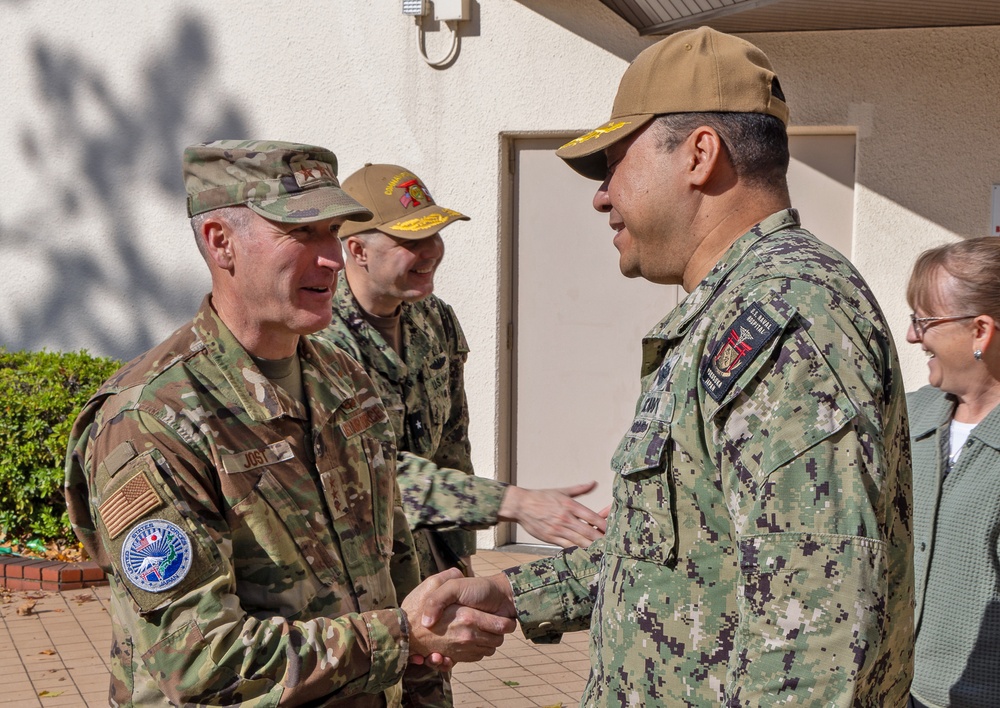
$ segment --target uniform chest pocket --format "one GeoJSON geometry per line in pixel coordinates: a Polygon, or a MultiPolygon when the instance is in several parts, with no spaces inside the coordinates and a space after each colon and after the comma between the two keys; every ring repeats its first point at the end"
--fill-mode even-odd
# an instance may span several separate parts
{"type": "Polygon", "coordinates": [[[321,476],[333,517],[333,525],[344,551],[345,560],[349,564],[355,559],[380,567],[383,559],[392,556],[392,513],[395,496],[395,471],[393,460],[387,456],[379,439],[364,433],[347,440],[346,444],[352,464],[335,464],[332,469],[321,472],[321,476]]]}
{"type": "Polygon", "coordinates": [[[231,508],[235,518],[231,523],[232,559],[238,592],[245,607],[251,613],[259,608],[280,609],[283,616],[294,617],[323,586],[343,582],[343,573],[327,549],[329,538],[303,511],[301,506],[275,478],[271,470],[266,470],[260,477],[251,493],[231,508]]]}
{"type": "Polygon", "coordinates": [[[429,408],[431,422],[437,434],[447,420],[451,405],[451,383],[450,378],[451,368],[447,355],[443,354],[428,358],[424,364],[420,373],[423,392],[426,399],[423,403],[429,408]]]}
{"type": "Polygon", "coordinates": [[[614,502],[606,536],[606,547],[609,552],[662,565],[672,565],[676,559],[676,518],[671,460],[671,420],[674,408],[673,394],[665,391],[651,391],[644,394],[639,403],[635,418],[619,445],[612,459],[612,467],[617,473],[614,483],[614,502]]]}

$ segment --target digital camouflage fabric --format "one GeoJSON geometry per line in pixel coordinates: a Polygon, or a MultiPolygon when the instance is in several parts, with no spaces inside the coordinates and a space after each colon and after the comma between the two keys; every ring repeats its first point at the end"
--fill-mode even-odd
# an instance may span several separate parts
{"type": "Polygon", "coordinates": [[[207,297],[196,317],[155,348],[120,369],[88,403],[72,429],[65,490],[73,527],[88,551],[110,574],[113,634],[110,699],[113,705],[200,705],[204,704],[352,706],[399,705],[401,677],[408,658],[408,631],[396,598],[417,584],[417,569],[394,475],[395,448],[386,414],[366,374],[345,354],[305,336],[298,347],[307,407],[272,384],[215,314],[207,297]]]}
{"type": "MultiPolygon", "coordinates": [[[[402,491],[403,509],[413,533],[422,579],[458,564],[457,560],[475,553],[475,530],[496,524],[506,484],[474,476],[468,434],[468,413],[463,373],[468,347],[454,311],[434,294],[416,303],[401,303],[401,358],[376,328],[366,322],[360,305],[352,294],[346,278],[340,278],[335,293],[331,326],[317,334],[352,354],[368,372],[388,412],[398,449],[397,480],[402,491]]],[[[404,676],[404,704],[418,706],[451,706],[453,701],[449,681],[408,667],[404,676]]]]}
{"type": "Polygon", "coordinates": [[[643,341],[642,390],[635,414],[611,462],[617,474],[607,534],[590,547],[508,570],[523,631],[537,641],[557,641],[560,632],[590,628],[592,669],[582,706],[905,706],[912,673],[913,596],[910,457],[903,384],[889,329],[867,284],[843,257],[800,228],[796,211],[787,209],[769,217],[735,242],[705,279],[643,341]]]}
{"type": "Polygon", "coordinates": [[[475,553],[475,530],[496,524],[506,484],[474,476],[468,434],[469,421],[463,371],[469,348],[452,308],[434,294],[418,302],[401,304],[402,357],[397,354],[379,332],[364,319],[361,308],[344,278],[339,279],[334,299],[334,317],[331,326],[317,334],[347,351],[360,362],[370,376],[386,408],[400,454],[396,473],[403,497],[403,508],[411,529],[431,529],[431,534],[415,534],[423,578],[445,569],[437,564],[430,549],[430,542],[444,549],[445,556],[462,557],[475,553]]]}

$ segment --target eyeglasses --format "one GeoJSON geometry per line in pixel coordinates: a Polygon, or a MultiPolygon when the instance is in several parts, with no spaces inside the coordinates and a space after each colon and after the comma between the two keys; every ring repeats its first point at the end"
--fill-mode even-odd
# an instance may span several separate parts
{"type": "Polygon", "coordinates": [[[954,321],[976,318],[979,315],[960,315],[932,317],[917,317],[915,313],[911,313],[910,318],[911,324],[915,332],[919,338],[923,338],[931,323],[936,323],[954,321]]]}

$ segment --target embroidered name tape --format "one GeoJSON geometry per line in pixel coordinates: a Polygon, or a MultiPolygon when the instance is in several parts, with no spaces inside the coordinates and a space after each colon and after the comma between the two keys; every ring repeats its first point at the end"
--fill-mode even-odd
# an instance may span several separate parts
{"type": "Polygon", "coordinates": [[[357,435],[377,423],[387,419],[386,413],[381,407],[375,406],[371,406],[362,410],[346,421],[340,424],[340,428],[345,437],[349,438],[357,435]]]}
{"type": "Polygon", "coordinates": [[[716,346],[702,375],[702,382],[706,390],[716,402],[720,402],[736,381],[738,377],[777,332],[779,327],[761,308],[758,303],[752,303],[727,329],[724,337],[716,346]]]}
{"type": "Polygon", "coordinates": [[[241,473],[264,466],[295,458],[289,442],[283,440],[264,447],[232,454],[221,455],[222,466],[227,474],[241,473]]]}
{"type": "Polygon", "coordinates": [[[140,589],[154,593],[162,592],[178,585],[186,576],[191,569],[193,554],[191,543],[184,531],[176,525],[163,519],[150,519],[132,528],[125,537],[121,552],[121,567],[127,580],[140,589]]]}

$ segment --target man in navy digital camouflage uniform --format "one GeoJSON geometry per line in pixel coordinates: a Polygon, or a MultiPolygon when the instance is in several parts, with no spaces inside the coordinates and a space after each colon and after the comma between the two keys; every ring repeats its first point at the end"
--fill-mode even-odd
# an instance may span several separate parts
{"type": "Polygon", "coordinates": [[[786,187],[788,107],[767,57],[744,40],[702,27],[672,35],[642,52],[622,77],[610,121],[560,148],[558,154],[584,176],[600,181],[593,207],[608,214],[623,275],[683,286],[689,295],[643,339],[642,395],[611,463],[617,474],[606,536],[588,547],[516,568],[491,578],[450,580],[427,604],[441,609],[454,601],[517,617],[526,635],[538,642],[555,641],[566,631],[590,629],[592,672],[581,703],[586,706],[904,706],[912,673],[913,594],[910,461],[903,383],[889,329],[868,285],[844,257],[802,229],[786,187]]]}
{"type": "Polygon", "coordinates": [[[605,519],[570,498],[593,490],[594,482],[559,490],[529,490],[474,475],[468,433],[469,419],[464,380],[464,367],[469,348],[454,310],[433,292],[435,274],[446,252],[440,231],[467,216],[437,203],[421,179],[407,168],[390,164],[368,164],[344,180],[343,190],[373,213],[371,221],[346,223],[340,232],[345,251],[345,277],[337,281],[332,324],[319,334],[354,356],[369,374],[387,409],[401,455],[397,469],[405,513],[413,531],[423,578],[453,566],[468,570],[468,556],[475,552],[475,529],[487,528],[501,521],[517,521],[538,539],[562,546],[587,545],[601,536],[605,519]]]}
{"type": "MultiPolygon", "coordinates": [[[[471,574],[470,555],[476,552],[476,531],[504,521],[516,521],[541,540],[564,546],[585,546],[602,535],[606,520],[571,497],[593,490],[593,482],[562,489],[530,490],[474,475],[472,464],[464,369],[469,347],[453,309],[433,293],[435,274],[446,253],[441,229],[468,216],[438,204],[422,180],[410,170],[394,164],[368,164],[344,180],[343,190],[374,214],[370,221],[346,223],[339,232],[345,249],[345,277],[339,280],[334,297],[332,324],[318,334],[354,356],[366,370],[387,410],[400,454],[397,469],[403,509],[413,533],[422,579],[451,567],[471,574]]],[[[452,705],[450,685],[440,677],[427,676],[423,667],[409,670],[404,677],[405,703],[412,705],[452,705]]]]}

